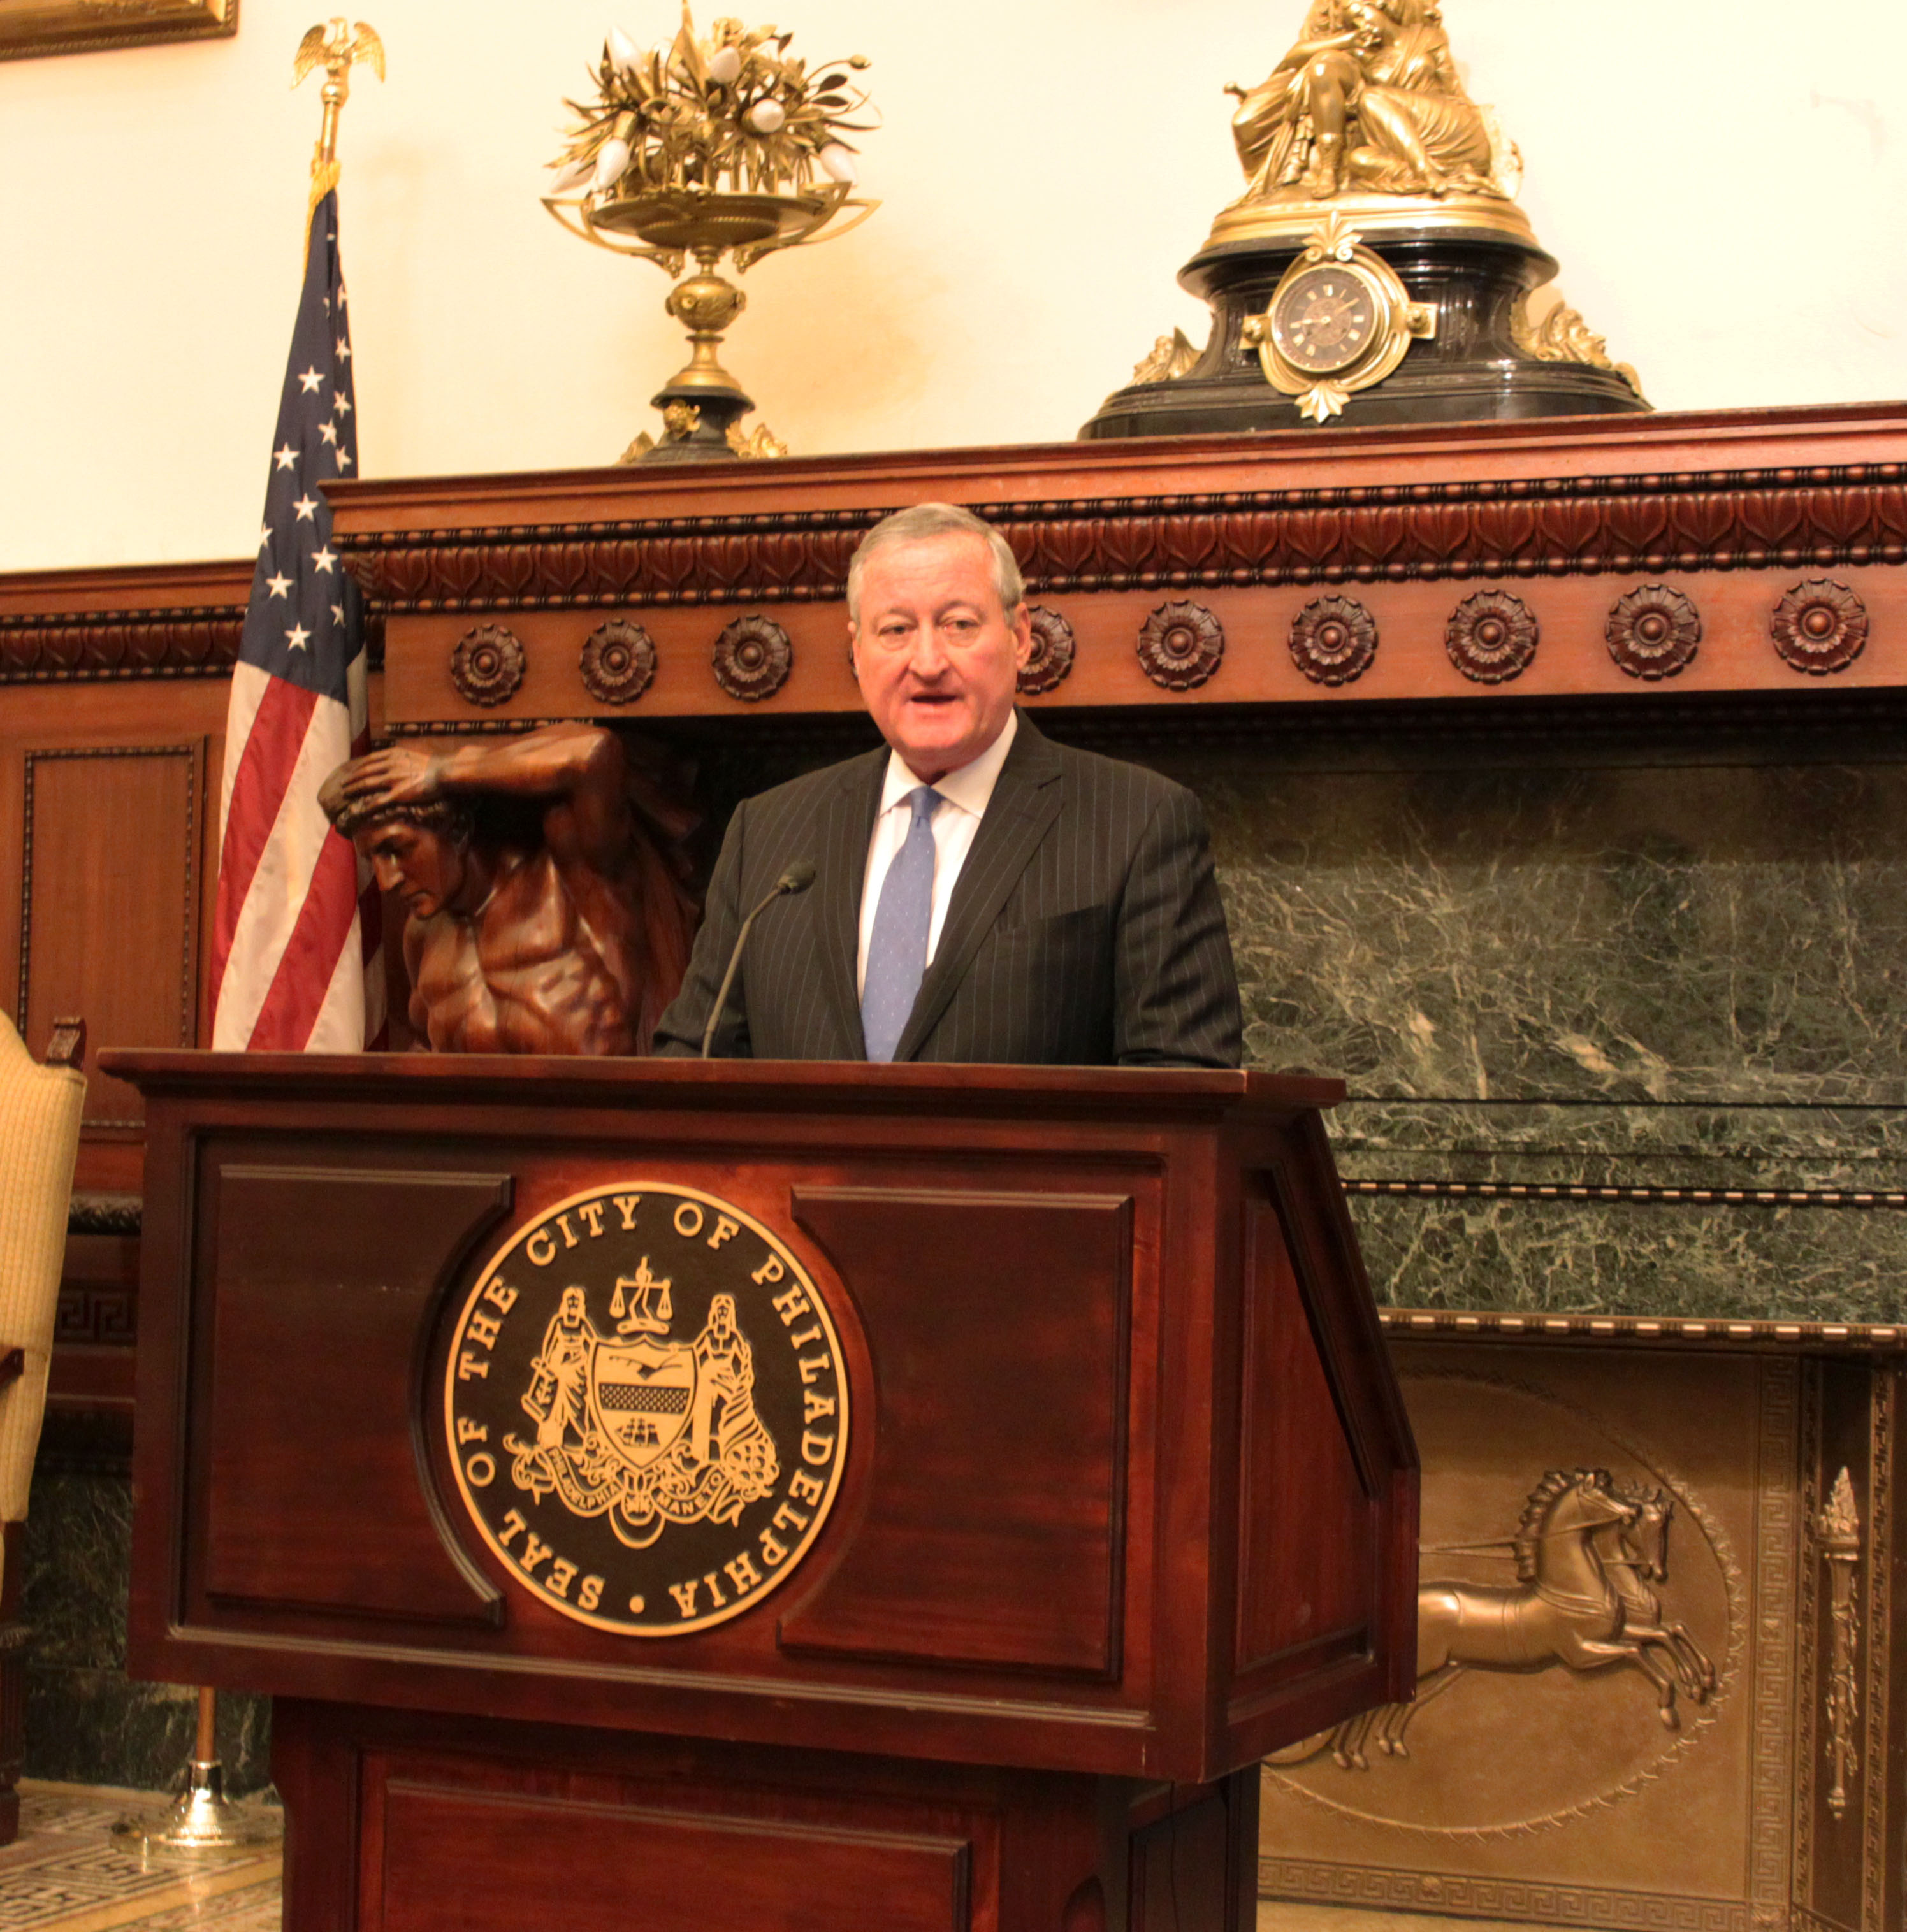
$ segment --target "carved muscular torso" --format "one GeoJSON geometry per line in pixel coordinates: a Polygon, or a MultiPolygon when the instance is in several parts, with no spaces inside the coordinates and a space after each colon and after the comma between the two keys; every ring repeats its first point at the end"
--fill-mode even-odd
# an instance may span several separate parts
{"type": "Polygon", "coordinates": [[[437,1052],[620,1054],[632,1052],[635,938],[628,908],[602,878],[582,865],[564,869],[549,851],[503,850],[496,854],[494,889],[482,907],[467,916],[444,911],[407,924],[404,943],[412,982],[411,1023],[437,1052]]]}

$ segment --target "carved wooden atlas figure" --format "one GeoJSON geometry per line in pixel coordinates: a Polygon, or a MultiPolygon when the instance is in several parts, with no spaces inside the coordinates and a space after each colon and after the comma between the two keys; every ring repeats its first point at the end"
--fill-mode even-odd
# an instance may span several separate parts
{"type": "Polygon", "coordinates": [[[1369,1710],[1275,1758],[1278,1763],[1302,1762],[1327,1748],[1344,1768],[1368,1769],[1365,1745],[1373,1739],[1386,1755],[1408,1756],[1404,1733],[1415,1714],[1469,1670],[1536,1672],[1560,1664],[1578,1672],[1623,1664],[1641,1671],[1656,1688],[1660,1722],[1677,1728],[1677,1694],[1704,1703],[1717,1685],[1714,1665],[1680,1623],[1665,1623],[1656,1583],[1666,1581],[1673,1501],[1662,1492],[1619,1486],[1605,1470],[1549,1471],[1530,1495],[1514,1538],[1504,1544],[1460,1546],[1471,1554],[1503,1549],[1514,1555],[1519,1582],[1503,1586],[1427,1581],[1418,1591],[1418,1688],[1414,1701],[1369,1710]]]}
{"type": "Polygon", "coordinates": [[[374,864],[380,890],[401,893],[409,913],[403,946],[411,986],[410,1018],[420,1042],[436,1051],[614,1054],[647,1052],[656,1020],[680,984],[696,920],[679,848],[696,820],[651,774],[635,770],[615,734],[589,725],[565,724],[508,739],[422,749],[392,746],[351,760],[329,774],[320,796],[331,821],[374,864]]]}

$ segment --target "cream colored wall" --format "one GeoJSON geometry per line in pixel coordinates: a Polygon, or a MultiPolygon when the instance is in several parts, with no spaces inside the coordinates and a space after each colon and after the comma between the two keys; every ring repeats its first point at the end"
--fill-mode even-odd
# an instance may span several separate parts
{"type": "MultiPolygon", "coordinates": [[[[1236,184],[1222,84],[1260,80],[1297,32],[1302,0],[793,0],[782,20],[813,57],[864,50],[886,128],[864,140],[864,187],[885,204],[860,233],[759,266],[728,357],[770,426],[800,453],[1069,438],[1160,332],[1179,323],[1202,341],[1206,314],[1173,280],[1236,184]]],[[[1896,0],[1446,0],[1446,20],[1476,98],[1496,104],[1527,164],[1524,202],[1575,303],[1671,410],[1872,399],[1907,394],[1907,10],[1896,0]]],[[[292,316],[317,83],[288,94],[290,64],[312,0],[247,0],[236,40],[0,64],[0,570],[238,555],[251,547],[292,316]]],[[[537,206],[540,167],[611,17],[647,40],[673,26],[664,0],[363,0],[389,50],[389,84],[363,77],[345,116],[343,242],[352,304],[365,474],[389,476],[590,464],[614,458],[680,353],[657,270],[606,256],[563,235],[537,206]]]]}

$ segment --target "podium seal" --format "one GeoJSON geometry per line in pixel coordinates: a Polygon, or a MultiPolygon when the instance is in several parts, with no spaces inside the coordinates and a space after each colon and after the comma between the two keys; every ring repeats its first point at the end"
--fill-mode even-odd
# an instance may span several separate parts
{"type": "Polygon", "coordinates": [[[742,1208],[697,1190],[636,1178],[570,1196],[518,1231],[483,1267],[455,1321],[443,1378],[446,1433],[460,1496],[479,1534],[515,1582],[556,1612],[597,1628],[647,1637],[704,1629],[750,1610],[800,1565],[830,1512],[845,1460],[849,1395],[835,1326],[823,1298],[790,1250],[742,1208]]]}

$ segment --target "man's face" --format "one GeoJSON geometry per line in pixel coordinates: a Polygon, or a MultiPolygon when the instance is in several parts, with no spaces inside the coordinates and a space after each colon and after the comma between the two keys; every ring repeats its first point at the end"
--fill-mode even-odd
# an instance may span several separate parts
{"type": "Polygon", "coordinates": [[[1024,606],[1010,614],[1002,608],[988,546],[981,537],[958,532],[881,549],[869,560],[862,578],[857,620],[851,633],[854,662],[863,700],[882,735],[918,778],[930,783],[967,764],[988,748],[1003,729],[1014,703],[1018,673],[1030,656],[1032,640],[1024,606]]]}
{"type": "Polygon", "coordinates": [[[372,863],[380,891],[400,892],[411,916],[421,920],[432,917],[452,902],[464,882],[465,869],[461,851],[455,842],[430,828],[394,819],[374,824],[358,835],[358,848],[372,863]]]}

